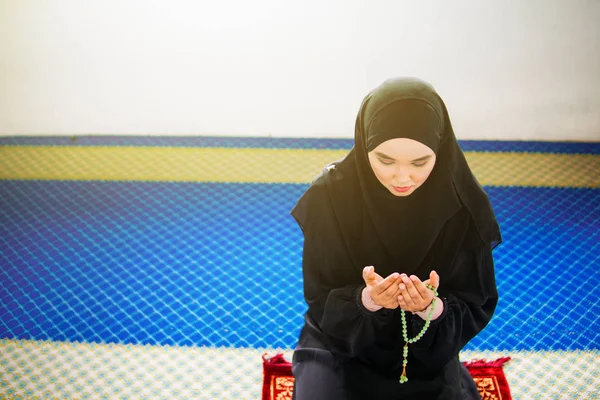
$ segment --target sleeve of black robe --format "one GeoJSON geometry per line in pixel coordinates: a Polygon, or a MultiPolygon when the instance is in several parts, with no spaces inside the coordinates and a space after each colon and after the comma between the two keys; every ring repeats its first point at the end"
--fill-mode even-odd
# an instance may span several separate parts
{"type": "Polygon", "coordinates": [[[369,311],[362,305],[361,294],[365,285],[360,275],[351,272],[351,268],[333,268],[327,260],[341,260],[347,255],[333,254],[333,249],[328,247],[326,238],[335,232],[331,232],[332,226],[323,222],[331,219],[326,215],[334,211],[327,208],[327,202],[322,202],[325,187],[316,184],[307,191],[292,212],[304,234],[303,259],[302,263],[305,299],[309,307],[307,316],[321,333],[323,340],[332,353],[344,357],[356,357],[361,349],[374,343],[376,339],[376,332],[390,322],[393,316],[392,310],[384,309],[374,312],[369,311]]]}
{"type": "Polygon", "coordinates": [[[365,284],[351,284],[339,287],[330,282],[321,265],[317,247],[312,244],[311,236],[305,239],[303,262],[304,292],[305,299],[309,307],[308,314],[309,318],[319,327],[325,342],[334,354],[344,357],[354,357],[358,355],[362,348],[369,346],[376,341],[376,331],[383,328],[392,319],[392,310],[384,309],[374,312],[369,311],[362,305],[361,294],[365,284]]]}

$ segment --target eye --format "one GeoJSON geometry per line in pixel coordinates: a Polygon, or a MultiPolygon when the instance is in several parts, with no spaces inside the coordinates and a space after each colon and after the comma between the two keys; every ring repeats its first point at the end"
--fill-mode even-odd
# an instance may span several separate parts
{"type": "Polygon", "coordinates": [[[390,165],[394,163],[393,161],[389,160],[379,159],[380,162],[385,165],[390,165]]]}
{"type": "Polygon", "coordinates": [[[413,166],[418,167],[422,167],[426,165],[427,164],[426,160],[425,162],[415,163],[413,163],[413,166]]]}

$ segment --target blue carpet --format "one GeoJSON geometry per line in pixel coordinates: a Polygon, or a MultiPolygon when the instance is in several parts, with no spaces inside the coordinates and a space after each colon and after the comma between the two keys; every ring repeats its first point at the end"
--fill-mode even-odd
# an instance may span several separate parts
{"type": "MultiPolygon", "coordinates": [[[[301,261],[302,234],[288,213],[307,186],[290,184],[177,183],[28,181],[0,181],[0,338],[153,344],[291,348],[295,345],[305,306],[302,296],[301,261]]],[[[518,187],[487,187],[500,222],[505,242],[494,252],[501,299],[492,323],[466,347],[479,350],[567,350],[600,348],[599,298],[600,230],[600,190],[518,187]]]]}

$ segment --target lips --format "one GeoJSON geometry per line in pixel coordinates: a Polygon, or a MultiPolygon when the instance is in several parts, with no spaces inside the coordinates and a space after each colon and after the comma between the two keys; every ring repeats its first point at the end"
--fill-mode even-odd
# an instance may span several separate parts
{"type": "Polygon", "coordinates": [[[409,191],[411,188],[411,186],[393,186],[394,190],[401,193],[409,191]]]}

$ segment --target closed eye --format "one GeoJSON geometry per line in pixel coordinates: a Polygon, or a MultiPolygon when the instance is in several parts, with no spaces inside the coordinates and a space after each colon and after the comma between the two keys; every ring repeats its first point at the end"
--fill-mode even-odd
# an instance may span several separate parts
{"type": "Polygon", "coordinates": [[[422,167],[426,165],[431,158],[431,155],[426,155],[428,156],[421,157],[412,161],[412,165],[418,167],[422,167]]]}

